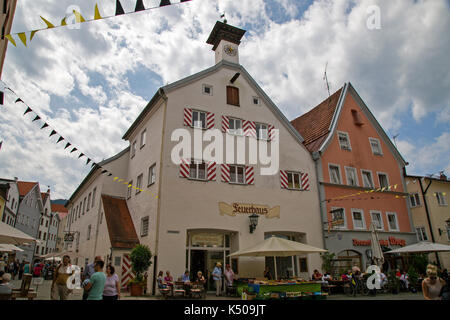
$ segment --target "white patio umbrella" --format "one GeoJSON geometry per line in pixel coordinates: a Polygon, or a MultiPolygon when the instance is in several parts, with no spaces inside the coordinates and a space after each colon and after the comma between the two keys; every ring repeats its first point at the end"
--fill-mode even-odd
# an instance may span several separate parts
{"type": "Polygon", "coordinates": [[[0,244],[0,252],[11,252],[18,251],[20,252],[25,251],[20,248],[12,244],[0,244]]]}
{"type": "Polygon", "coordinates": [[[0,243],[7,244],[21,245],[21,244],[34,242],[37,240],[36,239],[13,227],[3,222],[0,222],[0,243]]]}
{"type": "Polygon", "coordinates": [[[53,257],[48,257],[43,260],[47,261],[55,261],[60,262],[62,260],[61,257],[51,256],[53,257]]]}
{"type": "Polygon", "coordinates": [[[386,254],[401,253],[422,253],[441,252],[445,252],[450,251],[450,245],[446,245],[437,243],[427,242],[419,242],[414,244],[397,249],[386,252],[385,251],[386,254]]]}
{"type": "Polygon", "coordinates": [[[384,262],[384,258],[380,243],[379,242],[378,235],[375,229],[374,223],[372,223],[371,226],[371,244],[372,258],[375,262],[376,265],[380,267],[382,266],[384,262]]]}
{"type": "Polygon", "coordinates": [[[285,257],[299,255],[301,254],[326,252],[327,250],[310,246],[305,244],[281,238],[273,236],[251,247],[241,250],[229,255],[229,257],[246,256],[252,256],[263,257],[270,256],[274,257],[275,271],[275,279],[277,278],[276,261],[277,256],[285,257]]]}

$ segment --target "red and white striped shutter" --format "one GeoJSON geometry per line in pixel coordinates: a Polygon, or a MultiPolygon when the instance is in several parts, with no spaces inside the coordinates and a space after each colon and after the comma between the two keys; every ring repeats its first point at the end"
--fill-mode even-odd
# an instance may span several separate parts
{"type": "Polygon", "coordinates": [[[304,190],[309,190],[309,180],[308,173],[301,173],[301,189],[304,190]]]}
{"type": "Polygon", "coordinates": [[[250,166],[246,166],[245,169],[245,179],[246,184],[251,185],[255,184],[254,183],[254,167],[250,166]]]}
{"type": "Polygon", "coordinates": [[[229,120],[227,116],[222,116],[222,131],[226,133],[227,131],[228,133],[229,127],[229,120]]]}
{"type": "Polygon", "coordinates": [[[134,278],[134,274],[132,270],[131,261],[131,260],[128,254],[124,254],[122,258],[122,267],[121,284],[121,288],[125,288],[130,280],[134,278]]]}
{"type": "Polygon", "coordinates": [[[286,171],[284,170],[280,170],[280,180],[281,188],[286,189],[288,188],[288,176],[286,171]]]}
{"type": "Polygon", "coordinates": [[[190,175],[190,161],[187,159],[181,159],[180,168],[180,177],[184,178],[188,178],[190,175]]]}
{"type": "Polygon", "coordinates": [[[274,130],[274,126],[269,124],[268,127],[268,141],[272,141],[274,137],[275,132],[274,132],[273,128],[274,130]]]}
{"type": "Polygon", "coordinates": [[[221,164],[221,173],[222,181],[225,182],[230,182],[230,166],[227,164],[221,164]]]}
{"type": "Polygon", "coordinates": [[[188,108],[184,108],[184,125],[187,126],[192,126],[192,109],[188,108]]]}
{"type": "Polygon", "coordinates": [[[247,120],[243,120],[243,124],[244,136],[252,137],[256,138],[256,126],[254,122],[252,121],[247,120]]]}
{"type": "Polygon", "coordinates": [[[214,124],[215,120],[214,113],[208,112],[207,114],[207,118],[206,125],[207,129],[212,129],[214,128],[214,124]]]}
{"type": "Polygon", "coordinates": [[[207,180],[210,181],[214,181],[216,178],[216,162],[208,162],[207,173],[207,180]]]}

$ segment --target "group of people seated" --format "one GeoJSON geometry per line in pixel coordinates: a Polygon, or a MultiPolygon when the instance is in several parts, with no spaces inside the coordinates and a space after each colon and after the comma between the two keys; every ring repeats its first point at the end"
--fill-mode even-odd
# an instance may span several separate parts
{"type": "MultiPolygon", "coordinates": [[[[174,279],[172,275],[171,276],[170,271],[166,271],[165,277],[163,271],[159,271],[158,278],[157,276],[158,287],[159,289],[163,289],[173,287],[174,283],[174,279]]],[[[177,280],[182,282],[186,285],[191,285],[192,283],[188,270],[186,270],[184,274],[180,277],[177,280]]],[[[195,281],[193,281],[193,283],[203,285],[207,282],[201,271],[198,271],[197,274],[195,281]]]]}

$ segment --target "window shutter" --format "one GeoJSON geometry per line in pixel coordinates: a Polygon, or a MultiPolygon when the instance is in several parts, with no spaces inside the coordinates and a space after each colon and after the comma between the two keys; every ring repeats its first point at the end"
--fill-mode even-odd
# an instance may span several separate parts
{"type": "Polygon", "coordinates": [[[281,188],[283,189],[287,189],[288,187],[288,176],[286,171],[284,170],[280,170],[280,180],[281,188]]]}
{"type": "Polygon", "coordinates": [[[214,127],[214,122],[215,120],[214,113],[208,112],[207,114],[207,118],[206,125],[207,129],[213,129],[214,127]]]}
{"type": "Polygon", "coordinates": [[[274,138],[274,134],[275,134],[274,130],[274,126],[269,124],[268,127],[268,141],[272,141],[274,138]]]}
{"type": "Polygon", "coordinates": [[[249,137],[253,137],[256,138],[256,126],[254,122],[252,121],[247,120],[243,120],[243,127],[244,135],[249,137]]]}
{"type": "Polygon", "coordinates": [[[187,126],[192,126],[192,109],[188,108],[184,108],[184,125],[187,126]]]}
{"type": "Polygon", "coordinates": [[[209,162],[207,168],[207,180],[210,181],[214,181],[216,178],[216,162],[209,162]]]}
{"type": "Polygon", "coordinates": [[[230,182],[230,166],[227,164],[221,164],[221,173],[222,181],[225,182],[230,182]]]}
{"type": "Polygon", "coordinates": [[[245,176],[246,184],[251,185],[255,184],[254,183],[254,167],[250,166],[246,166],[245,169],[245,176]]]}
{"type": "Polygon", "coordinates": [[[229,120],[227,116],[222,116],[222,131],[226,133],[227,131],[228,133],[229,127],[229,120]]]}
{"type": "Polygon", "coordinates": [[[308,190],[309,192],[309,178],[308,173],[301,173],[301,189],[304,190],[308,190]]]}
{"type": "Polygon", "coordinates": [[[227,86],[227,104],[239,106],[239,90],[237,87],[227,86]]]}
{"type": "Polygon", "coordinates": [[[180,168],[180,177],[184,178],[188,178],[190,174],[190,161],[187,159],[181,159],[180,168]]]}

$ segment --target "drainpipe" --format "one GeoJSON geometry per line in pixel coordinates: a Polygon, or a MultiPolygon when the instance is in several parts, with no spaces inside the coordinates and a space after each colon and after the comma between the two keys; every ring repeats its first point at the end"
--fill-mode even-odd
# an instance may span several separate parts
{"type": "MultiPolygon", "coordinates": [[[[432,179],[430,179],[430,181],[425,190],[423,188],[422,182],[422,178],[418,178],[421,191],[423,197],[424,205],[426,213],[428,223],[430,231],[432,242],[435,243],[435,240],[432,226],[430,216],[428,207],[426,197],[425,197],[428,190],[432,183],[432,179]]],[[[438,266],[441,267],[440,260],[437,252],[435,252],[435,255],[438,266]]]]}
{"type": "Polygon", "coordinates": [[[320,153],[318,152],[313,152],[312,155],[314,161],[316,174],[316,179],[319,198],[319,204],[321,220],[322,239],[323,241],[323,248],[326,249],[325,232],[324,228],[325,222],[325,218],[327,218],[326,205],[326,203],[322,204],[322,196],[320,182],[319,166],[320,164],[320,153]],[[325,210],[324,211],[323,205],[325,206],[325,210]]]}

